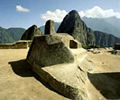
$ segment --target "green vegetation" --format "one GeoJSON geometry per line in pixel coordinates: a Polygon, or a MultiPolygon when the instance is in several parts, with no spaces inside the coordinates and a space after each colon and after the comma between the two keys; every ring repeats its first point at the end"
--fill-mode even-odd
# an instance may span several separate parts
{"type": "Polygon", "coordinates": [[[97,48],[100,48],[100,46],[96,45],[83,45],[81,46],[85,49],[97,48]]]}
{"type": "Polygon", "coordinates": [[[8,29],[2,28],[0,26],[0,43],[11,43],[15,41],[20,40],[21,37],[25,30],[26,29],[20,28],[12,28],[8,29]]]}

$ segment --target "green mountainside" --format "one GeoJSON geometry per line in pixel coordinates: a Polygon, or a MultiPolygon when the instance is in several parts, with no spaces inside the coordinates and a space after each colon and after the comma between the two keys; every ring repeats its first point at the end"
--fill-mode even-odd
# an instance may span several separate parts
{"type": "Polygon", "coordinates": [[[20,28],[11,28],[7,29],[0,27],[0,43],[10,43],[14,42],[18,40],[20,40],[21,37],[25,30],[26,29],[20,28]]]}

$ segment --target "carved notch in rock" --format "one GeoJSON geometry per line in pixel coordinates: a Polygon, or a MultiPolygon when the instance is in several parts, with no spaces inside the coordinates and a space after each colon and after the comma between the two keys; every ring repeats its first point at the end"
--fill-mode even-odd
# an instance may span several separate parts
{"type": "Polygon", "coordinates": [[[56,33],[54,27],[54,21],[50,20],[49,19],[46,23],[45,28],[45,35],[51,35],[56,33]]]}
{"type": "Polygon", "coordinates": [[[75,49],[80,48],[80,43],[78,41],[74,40],[70,40],[70,45],[69,43],[70,48],[71,48],[75,49]]]}

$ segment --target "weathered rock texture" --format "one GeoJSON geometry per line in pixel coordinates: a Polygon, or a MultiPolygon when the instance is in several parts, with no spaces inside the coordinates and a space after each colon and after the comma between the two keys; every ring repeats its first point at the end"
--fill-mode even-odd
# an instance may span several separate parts
{"type": "Polygon", "coordinates": [[[95,37],[92,30],[88,28],[87,28],[86,24],[82,21],[77,11],[74,10],[72,11],[67,15],[66,16],[60,26],[57,31],[57,33],[67,33],[71,35],[77,40],[84,45],[89,45],[87,44],[91,45],[94,45],[95,43],[95,37]]]}
{"type": "Polygon", "coordinates": [[[38,26],[34,25],[32,26],[26,30],[22,36],[21,40],[33,40],[34,36],[41,36],[42,34],[40,29],[36,27],[38,26]]]}
{"type": "MultiPolygon", "coordinates": [[[[59,64],[54,65],[50,66],[41,67],[38,63],[34,62],[33,63],[34,58],[33,56],[33,59],[29,59],[29,57],[27,60],[32,66],[33,71],[36,73],[46,82],[55,90],[59,92],[61,94],[73,100],[89,100],[88,97],[87,93],[86,88],[87,72],[95,68],[93,64],[87,56],[85,50],[81,48],[78,49],[70,49],[72,55],[74,56],[75,60],[73,63],[59,64]]],[[[50,59],[47,56],[45,60],[50,59]]],[[[58,59],[56,58],[57,59],[52,59],[54,60],[58,59]]],[[[35,57],[38,58],[38,56],[35,57]]]]}
{"type": "MultiPolygon", "coordinates": [[[[71,45],[71,43],[69,42],[73,41],[77,43],[77,48],[81,48],[82,47],[80,42],[79,42],[72,37],[71,35],[64,33],[58,33],[60,34],[56,34],[53,36],[58,36],[61,40],[62,41],[63,41],[66,47],[71,48],[72,48],[71,45]]],[[[75,45],[74,44],[74,46],[75,46],[75,45]]]]}
{"type": "Polygon", "coordinates": [[[46,23],[45,28],[45,33],[44,31],[45,35],[50,35],[51,33],[51,35],[56,33],[54,27],[54,21],[50,20],[49,19],[46,23]]]}
{"type": "Polygon", "coordinates": [[[53,65],[58,64],[66,63],[70,63],[74,61],[74,58],[69,50],[61,40],[58,36],[46,35],[47,36],[43,36],[35,37],[34,39],[28,55],[27,59],[31,64],[35,64],[34,63],[40,66],[41,67],[53,65]]]}

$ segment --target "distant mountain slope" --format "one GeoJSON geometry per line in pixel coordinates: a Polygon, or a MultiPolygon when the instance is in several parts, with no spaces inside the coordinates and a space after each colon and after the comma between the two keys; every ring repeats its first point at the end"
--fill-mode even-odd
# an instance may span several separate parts
{"type": "Polygon", "coordinates": [[[117,37],[111,34],[104,33],[99,31],[94,31],[94,33],[96,40],[96,45],[99,45],[101,47],[111,47],[115,45],[113,44],[120,43],[120,38],[117,37]]]}
{"type": "Polygon", "coordinates": [[[14,42],[14,39],[7,33],[6,29],[0,27],[0,43],[9,43],[14,42]]]}
{"type": "Polygon", "coordinates": [[[8,34],[15,40],[20,40],[21,38],[21,37],[25,31],[25,29],[21,28],[11,28],[7,29],[8,34]]]}
{"type": "Polygon", "coordinates": [[[11,43],[15,41],[20,40],[21,37],[25,30],[26,29],[20,28],[11,28],[7,29],[0,27],[0,43],[11,43]]]}
{"type": "Polygon", "coordinates": [[[120,19],[116,18],[117,17],[103,18],[88,18],[84,17],[82,18],[83,20],[87,25],[87,26],[96,31],[96,30],[99,31],[112,34],[118,37],[120,37],[120,19]]]}

